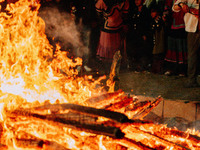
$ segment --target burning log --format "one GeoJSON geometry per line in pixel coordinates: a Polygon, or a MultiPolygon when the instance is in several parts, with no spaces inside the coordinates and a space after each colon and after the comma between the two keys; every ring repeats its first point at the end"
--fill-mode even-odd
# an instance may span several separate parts
{"type": "Polygon", "coordinates": [[[28,147],[28,149],[41,150],[45,149],[52,150],[58,149],[61,150],[69,150],[69,149],[63,146],[56,142],[47,140],[44,140],[40,138],[35,137],[35,136],[25,132],[14,132],[13,135],[14,133],[14,138],[12,140],[15,146],[18,147],[27,149],[28,147]]]}
{"type": "Polygon", "coordinates": [[[144,130],[145,132],[152,133],[152,129],[153,129],[153,133],[154,135],[162,138],[172,142],[178,142],[179,145],[186,145],[184,146],[190,149],[193,149],[199,147],[200,138],[198,136],[192,135],[188,133],[183,132],[176,129],[174,129],[168,128],[164,126],[161,129],[161,127],[154,124],[149,125],[149,124],[139,124],[135,126],[141,130],[144,130]],[[183,140],[184,138],[186,140],[183,140]],[[181,138],[182,140],[180,140],[181,138]]]}
{"type": "Polygon", "coordinates": [[[78,121],[84,123],[91,123],[89,122],[93,123],[97,121],[98,119],[98,117],[95,117],[84,114],[82,114],[78,112],[70,112],[66,113],[59,114],[55,114],[45,115],[50,118],[50,117],[61,118],[67,119],[70,120],[78,121]]]}
{"type": "Polygon", "coordinates": [[[136,119],[140,119],[144,117],[154,108],[163,100],[161,99],[163,98],[159,97],[153,101],[144,101],[137,103],[136,102],[133,106],[132,104],[131,106],[126,108],[125,113],[128,114],[129,118],[136,119]]]}
{"type": "Polygon", "coordinates": [[[35,110],[39,110],[43,109],[41,110],[47,109],[52,111],[59,110],[64,110],[69,109],[75,111],[81,112],[82,113],[89,114],[95,116],[100,116],[108,118],[114,120],[118,122],[128,122],[129,120],[127,116],[121,113],[111,111],[103,109],[98,109],[91,107],[83,106],[75,104],[71,104],[67,103],[69,104],[58,104],[46,105],[34,108],[35,110]]]}
{"type": "Polygon", "coordinates": [[[112,103],[117,101],[121,101],[122,100],[118,98],[124,94],[125,93],[121,90],[119,90],[114,92],[103,94],[95,97],[89,98],[90,99],[86,100],[85,105],[87,106],[91,106],[97,108],[102,108],[106,106],[111,104],[112,103]],[[117,100],[118,99],[120,100],[117,100]]]}
{"type": "Polygon", "coordinates": [[[50,141],[48,142],[43,145],[43,149],[41,150],[45,149],[46,150],[70,150],[70,149],[65,147],[60,144],[59,144],[56,142],[50,141]]]}
{"type": "MultiPolygon", "coordinates": [[[[20,109],[21,110],[9,111],[6,112],[8,118],[26,118],[24,120],[31,120],[41,122],[45,122],[52,126],[60,128],[69,127],[78,131],[85,131],[89,133],[93,133],[99,135],[104,135],[109,136],[110,140],[105,139],[102,141],[104,146],[110,147],[110,145],[118,147],[127,148],[131,146],[135,149],[144,149],[148,150],[155,149],[164,149],[171,148],[179,150],[186,150],[192,148],[186,144],[192,142],[194,148],[199,148],[198,144],[199,140],[194,138],[194,137],[183,133],[180,131],[176,131],[169,129],[166,130],[159,125],[156,125],[150,122],[133,120],[129,120],[130,123],[122,123],[111,120],[106,122],[90,123],[82,122],[81,118],[77,117],[81,120],[70,118],[70,114],[50,114],[42,115],[33,113],[29,111],[20,109]],[[182,138],[187,139],[184,143],[182,138]],[[69,118],[64,118],[67,116],[69,118]]],[[[76,139],[81,141],[78,143],[84,143],[84,146],[80,146],[89,149],[99,149],[96,146],[85,141],[85,137],[80,138],[76,139]]],[[[19,143],[24,141],[26,143],[32,142],[32,140],[21,138],[17,138],[19,143]]],[[[47,106],[41,106],[36,109],[43,109],[43,110],[51,108],[50,106],[46,107],[47,106]]],[[[36,140],[29,144],[36,145],[42,141],[36,140]]],[[[87,136],[86,138],[91,139],[95,140],[93,136],[87,136]]],[[[89,118],[93,116],[91,116],[84,116],[89,118]]],[[[16,130],[18,128],[15,124],[16,130]]],[[[74,112],[71,114],[74,115],[74,112]]],[[[77,115],[75,112],[75,116],[77,115]]],[[[95,121],[95,117],[93,121],[95,121]]],[[[19,120],[16,121],[19,122],[19,120]]],[[[72,105],[75,106],[77,105],[72,105]]],[[[56,108],[57,109],[58,105],[56,108]]]]}
{"type": "Polygon", "coordinates": [[[121,98],[121,101],[114,103],[104,107],[106,110],[116,111],[115,110],[118,112],[124,113],[126,106],[130,105],[131,104],[136,102],[136,100],[133,100],[133,97],[123,97],[125,98],[121,98]],[[121,110],[122,109],[124,110],[121,110]]]}
{"type": "MultiPolygon", "coordinates": [[[[145,145],[140,142],[135,141],[124,137],[125,138],[119,139],[114,139],[110,137],[102,137],[102,145],[104,145],[107,149],[108,147],[108,150],[110,149],[117,150],[130,149],[131,148],[135,150],[153,150],[152,148],[145,145]]],[[[88,141],[91,141],[89,138],[88,141]]]]}
{"type": "Polygon", "coordinates": [[[29,149],[44,150],[42,149],[55,150],[57,149],[62,150],[71,150],[55,142],[51,141],[46,141],[39,139],[22,139],[16,138],[14,141],[14,142],[17,147],[29,149]]]}
{"type": "Polygon", "coordinates": [[[116,51],[113,57],[112,66],[111,64],[111,69],[110,73],[109,78],[106,83],[109,88],[108,92],[112,92],[114,91],[115,83],[115,77],[119,74],[119,70],[120,66],[119,68],[119,63],[122,57],[120,53],[120,50],[119,50],[117,51],[116,51]]]}
{"type": "Polygon", "coordinates": [[[59,124],[61,125],[59,126],[64,126],[72,128],[79,130],[88,132],[98,134],[105,135],[116,138],[122,138],[124,135],[119,128],[110,126],[105,126],[102,124],[88,124],[84,122],[77,121],[64,118],[58,117],[53,116],[55,115],[42,115],[29,112],[28,112],[24,110],[16,110],[12,112],[7,111],[8,118],[10,116],[16,116],[16,117],[20,116],[31,119],[32,118],[37,120],[38,119],[40,120],[38,121],[43,121],[48,122],[48,123],[53,125],[56,126],[59,124]]]}
{"type": "Polygon", "coordinates": [[[165,148],[169,147],[173,149],[180,150],[188,150],[188,148],[183,145],[181,145],[177,143],[170,141],[167,139],[157,136],[152,133],[147,132],[140,129],[134,126],[134,124],[130,125],[131,124],[128,124],[123,127],[122,131],[126,133],[125,137],[134,140],[138,141],[136,140],[139,138],[141,143],[145,144],[145,145],[150,147],[154,149],[167,149],[165,148]],[[148,140],[149,139],[151,140],[148,140]]]}
{"type": "Polygon", "coordinates": [[[17,147],[30,148],[42,148],[45,143],[45,141],[40,139],[28,139],[16,138],[15,137],[14,142],[17,147]]]}
{"type": "Polygon", "coordinates": [[[126,148],[133,147],[138,150],[152,150],[154,149],[140,142],[135,141],[131,139],[129,139],[125,137],[122,139],[115,142],[118,143],[121,145],[125,146],[126,148]]]}
{"type": "MultiPolygon", "coordinates": [[[[124,114],[103,109],[99,109],[73,104],[47,104],[45,105],[28,109],[18,109],[14,111],[6,111],[7,118],[25,118],[21,120],[31,120],[39,122],[43,122],[47,123],[52,126],[59,128],[65,127],[74,129],[78,131],[85,131],[92,134],[109,136],[108,137],[113,140],[110,142],[105,139],[102,141],[104,146],[110,147],[110,145],[122,148],[127,148],[132,145],[136,149],[148,149],[146,150],[155,149],[167,149],[167,147],[179,150],[195,149],[199,148],[199,139],[193,136],[180,131],[173,130],[167,128],[166,130],[160,125],[155,125],[150,122],[139,120],[131,120],[124,114]],[[53,113],[47,114],[43,113],[43,115],[35,113],[36,111],[43,112],[48,112],[45,110],[49,110],[53,113]],[[104,117],[108,119],[108,121],[102,121],[98,120],[98,117],[104,117]],[[116,119],[116,115],[117,116],[122,119],[116,119]],[[187,140],[183,141],[183,138],[187,140]]],[[[141,107],[137,113],[141,116],[145,115],[154,107],[159,103],[161,99],[159,98],[151,102],[147,101],[141,104],[136,102],[137,107],[141,107]]],[[[116,111],[119,108],[127,107],[131,103],[133,99],[129,97],[121,97],[122,101],[114,103],[109,107],[116,111]],[[125,102],[125,105],[122,103],[125,102]]],[[[29,144],[31,146],[35,146],[39,145],[38,143],[46,141],[47,140],[37,140],[22,138],[15,138],[16,141],[21,148],[24,145],[19,143],[29,144]]],[[[84,147],[90,149],[97,149],[95,145],[85,142],[83,137],[82,139],[77,139],[81,145],[82,141],[84,143],[84,147]]],[[[90,136],[86,138],[94,139],[90,136]]],[[[15,121],[20,124],[19,120],[15,121]]],[[[20,123],[23,124],[23,121],[20,123]]],[[[49,146],[46,144],[42,144],[45,145],[49,146]]],[[[16,128],[14,131],[18,129],[16,128]]]]}

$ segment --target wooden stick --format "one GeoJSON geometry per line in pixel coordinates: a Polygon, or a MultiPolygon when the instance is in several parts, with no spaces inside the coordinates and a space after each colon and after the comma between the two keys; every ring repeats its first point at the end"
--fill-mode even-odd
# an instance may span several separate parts
{"type": "Polygon", "coordinates": [[[113,57],[113,59],[110,72],[109,77],[109,78],[106,82],[106,83],[109,88],[108,92],[114,92],[115,83],[114,78],[116,76],[119,74],[119,65],[120,65],[119,63],[122,57],[119,49],[118,51],[116,51],[113,57]]]}

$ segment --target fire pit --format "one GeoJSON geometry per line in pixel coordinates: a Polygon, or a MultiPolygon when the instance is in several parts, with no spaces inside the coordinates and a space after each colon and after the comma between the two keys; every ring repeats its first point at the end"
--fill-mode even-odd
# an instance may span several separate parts
{"type": "Polygon", "coordinates": [[[1,12],[0,28],[1,38],[0,43],[1,47],[0,64],[1,101],[0,142],[0,150],[15,149],[53,150],[84,149],[89,149],[93,150],[100,149],[135,149],[143,150],[154,149],[200,149],[200,138],[197,133],[193,134],[190,132],[183,132],[176,129],[167,128],[165,125],[159,125],[143,119],[148,113],[162,101],[162,97],[149,101],[138,101],[138,99],[126,95],[122,90],[105,92],[101,84],[101,80],[106,78],[103,76],[96,80],[91,76],[77,77],[78,73],[75,67],[82,64],[80,58],[73,60],[67,57],[67,52],[60,51],[58,45],[54,57],[52,48],[47,39],[44,31],[45,27],[45,23],[38,15],[39,3],[27,0],[22,0],[7,5],[6,11],[1,12]]]}

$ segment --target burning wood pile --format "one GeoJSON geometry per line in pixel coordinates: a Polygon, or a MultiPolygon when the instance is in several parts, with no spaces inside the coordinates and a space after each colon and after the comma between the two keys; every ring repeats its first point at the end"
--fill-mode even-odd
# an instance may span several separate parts
{"type": "Polygon", "coordinates": [[[179,149],[183,150],[192,149],[200,149],[200,137],[190,133],[168,128],[164,125],[159,125],[142,119],[163,100],[159,97],[153,101],[140,101],[136,98],[126,96],[122,90],[105,92],[101,85],[101,81],[104,77],[94,80],[92,76],[77,77],[76,65],[81,65],[81,59],[77,58],[73,60],[67,57],[67,52],[63,52],[59,51],[59,46],[57,46],[56,54],[52,57],[52,47],[49,43],[44,32],[45,26],[44,22],[38,15],[39,3],[27,0],[22,0],[8,4],[4,12],[0,12],[0,39],[0,61],[0,95],[0,150],[9,149],[20,150],[26,149],[43,150],[55,150],[84,149],[90,150],[103,149],[115,150],[128,149],[138,149],[142,150],[155,149],[161,150],[162,149],[179,149]]]}
{"type": "Polygon", "coordinates": [[[1,129],[2,133],[1,138],[1,149],[7,149],[11,144],[14,148],[51,149],[119,149],[178,149],[199,149],[200,147],[199,142],[200,138],[194,135],[165,127],[164,125],[156,125],[149,121],[141,120],[145,115],[161,101],[161,97],[153,101],[147,101],[139,102],[138,100],[131,97],[123,96],[123,91],[116,91],[118,92],[109,93],[96,97],[90,98],[85,101],[86,106],[76,104],[66,103],[60,104],[58,100],[56,104],[51,104],[46,102],[42,105],[38,103],[38,106],[30,107],[29,104],[24,104],[20,107],[13,110],[9,110],[5,109],[4,118],[6,118],[1,125],[1,129]]]}

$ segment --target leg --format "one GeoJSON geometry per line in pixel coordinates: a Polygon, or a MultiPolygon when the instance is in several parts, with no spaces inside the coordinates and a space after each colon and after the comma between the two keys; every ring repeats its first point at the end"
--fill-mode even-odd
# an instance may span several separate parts
{"type": "Polygon", "coordinates": [[[196,84],[197,82],[197,67],[198,61],[197,63],[198,59],[198,49],[200,45],[200,32],[196,33],[188,33],[188,85],[191,84],[196,84]]]}

